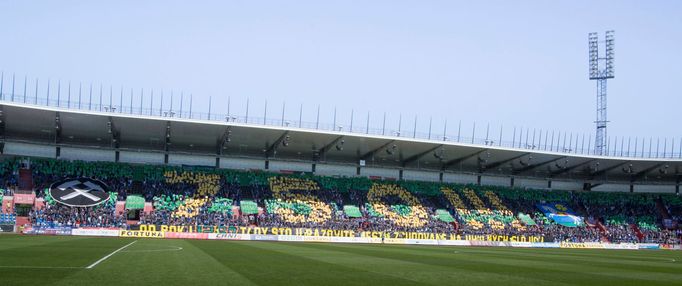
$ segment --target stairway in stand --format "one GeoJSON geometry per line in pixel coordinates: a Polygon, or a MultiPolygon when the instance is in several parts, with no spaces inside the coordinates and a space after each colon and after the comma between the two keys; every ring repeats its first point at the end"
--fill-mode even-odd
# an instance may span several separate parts
{"type": "Polygon", "coordinates": [[[605,226],[599,221],[597,221],[596,226],[600,231],[602,237],[602,241],[605,242],[609,242],[607,234],[608,234],[608,232],[605,226]]]}
{"type": "Polygon", "coordinates": [[[31,225],[30,220],[28,217],[20,216],[22,217],[18,216],[16,218],[16,223],[15,223],[17,227],[17,232],[19,228],[21,226],[31,225]]]}
{"type": "Polygon", "coordinates": [[[128,194],[137,194],[144,195],[144,185],[142,181],[138,180],[133,180],[130,189],[128,192],[128,194]]]}
{"type": "Polygon", "coordinates": [[[115,214],[118,215],[123,215],[125,212],[125,201],[117,201],[115,205],[115,214]]]}
{"type": "Polygon", "coordinates": [[[630,228],[634,231],[637,237],[640,242],[644,239],[644,234],[640,231],[639,227],[635,224],[630,224],[630,228]]]}
{"type": "Polygon", "coordinates": [[[15,191],[13,203],[16,214],[16,221],[17,231],[19,231],[21,226],[30,226],[31,222],[28,216],[28,211],[25,210],[26,206],[33,206],[35,203],[34,185],[32,176],[32,172],[29,165],[25,164],[19,169],[18,180],[18,189],[15,191]]]}
{"type": "Polygon", "coordinates": [[[578,214],[582,215],[584,218],[588,218],[589,217],[589,213],[583,201],[574,200],[574,204],[575,204],[577,208],[578,214]]]}
{"type": "Polygon", "coordinates": [[[18,184],[19,190],[26,191],[32,191],[33,189],[33,184],[32,173],[30,169],[20,169],[19,171],[19,175],[18,184]]]}
{"type": "Polygon", "coordinates": [[[671,217],[671,216],[661,198],[660,197],[656,199],[656,207],[659,213],[663,219],[670,219],[671,217]]]}

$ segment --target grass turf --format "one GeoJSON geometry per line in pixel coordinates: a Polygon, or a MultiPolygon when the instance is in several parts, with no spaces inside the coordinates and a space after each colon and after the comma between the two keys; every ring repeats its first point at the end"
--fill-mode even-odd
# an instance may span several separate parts
{"type": "Polygon", "coordinates": [[[490,248],[301,243],[229,241],[167,240],[76,237],[0,235],[0,285],[263,285],[532,285],[682,285],[682,251],[630,251],[602,250],[490,248]],[[133,241],[135,242],[90,269],[86,267],[133,241]]]}

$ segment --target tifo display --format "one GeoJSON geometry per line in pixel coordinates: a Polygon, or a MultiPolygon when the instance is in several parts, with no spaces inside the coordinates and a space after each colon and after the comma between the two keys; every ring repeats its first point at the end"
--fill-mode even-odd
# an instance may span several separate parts
{"type": "MultiPolygon", "coordinates": [[[[385,243],[408,243],[442,245],[494,245],[527,247],[644,248],[675,247],[680,244],[682,233],[678,227],[682,214],[682,199],[672,194],[630,193],[605,193],[580,191],[538,190],[406,181],[372,180],[360,177],[346,178],[319,177],[307,174],[281,174],[258,171],[239,171],[223,169],[141,165],[38,159],[30,159],[30,178],[36,191],[28,195],[4,191],[3,204],[11,202],[7,199],[31,195],[32,201],[28,204],[3,207],[0,224],[14,225],[25,234],[84,235],[161,238],[216,239],[385,243]],[[26,220],[19,223],[17,217],[22,205],[26,220]]],[[[7,190],[16,189],[14,177],[24,159],[9,159],[1,162],[3,188],[7,190]]]]}

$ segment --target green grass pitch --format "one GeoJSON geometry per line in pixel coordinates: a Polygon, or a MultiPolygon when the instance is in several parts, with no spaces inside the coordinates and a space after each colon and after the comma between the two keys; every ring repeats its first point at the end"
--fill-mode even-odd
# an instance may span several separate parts
{"type": "Polygon", "coordinates": [[[0,285],[278,285],[549,285],[682,285],[682,251],[651,251],[491,248],[304,243],[229,241],[167,240],[75,237],[0,235],[0,285]]]}

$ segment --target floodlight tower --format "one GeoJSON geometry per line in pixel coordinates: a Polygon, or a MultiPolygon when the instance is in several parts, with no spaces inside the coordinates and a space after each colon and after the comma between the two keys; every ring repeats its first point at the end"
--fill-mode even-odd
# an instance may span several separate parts
{"type": "Polygon", "coordinates": [[[589,34],[588,42],[589,50],[589,80],[597,80],[597,117],[596,121],[595,152],[596,155],[605,155],[606,149],[607,121],[607,80],[614,78],[614,30],[606,31],[604,44],[605,48],[605,57],[599,57],[599,47],[598,34],[595,32],[589,34]]]}

